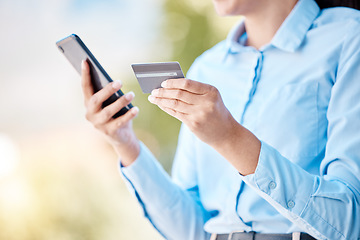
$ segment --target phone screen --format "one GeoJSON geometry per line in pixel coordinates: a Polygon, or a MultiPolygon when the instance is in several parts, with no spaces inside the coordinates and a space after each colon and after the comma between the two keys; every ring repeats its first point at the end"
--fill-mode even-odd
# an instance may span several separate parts
{"type": "MultiPolygon", "coordinates": [[[[81,63],[84,59],[88,62],[90,69],[91,78],[94,92],[97,92],[108,84],[113,81],[93,55],[90,51],[78,36],[73,34],[55,43],[58,48],[65,56],[75,69],[81,76],[81,63]]],[[[103,108],[114,102],[123,95],[123,91],[119,90],[114,94],[102,104],[103,108]]],[[[124,114],[133,107],[131,103],[123,108],[112,117],[116,118],[124,114]]]]}

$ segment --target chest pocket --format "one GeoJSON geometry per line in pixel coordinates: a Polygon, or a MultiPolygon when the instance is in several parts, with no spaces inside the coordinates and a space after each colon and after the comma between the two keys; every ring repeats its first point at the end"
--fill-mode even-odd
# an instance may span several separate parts
{"type": "Polygon", "coordinates": [[[319,136],[318,129],[318,110],[317,103],[318,83],[313,81],[308,82],[292,84],[292,82],[276,89],[261,100],[262,104],[258,111],[256,123],[254,127],[254,133],[262,140],[268,143],[274,147],[286,157],[295,161],[300,158],[317,156],[319,152],[318,140],[319,136]]]}

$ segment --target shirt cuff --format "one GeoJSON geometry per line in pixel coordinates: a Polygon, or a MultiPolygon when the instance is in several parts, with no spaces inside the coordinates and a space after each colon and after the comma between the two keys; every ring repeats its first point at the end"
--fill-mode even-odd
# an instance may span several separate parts
{"type": "Polygon", "coordinates": [[[139,201],[143,205],[146,216],[145,204],[151,201],[151,206],[146,206],[159,210],[164,209],[164,207],[171,206],[176,199],[177,195],[169,176],[146,146],[140,141],[140,153],[137,159],[130,165],[126,167],[122,166],[120,159],[120,171],[125,180],[129,189],[134,192],[139,201]]]}
{"type": "Polygon", "coordinates": [[[258,164],[254,174],[247,175],[242,177],[243,181],[254,189],[261,196],[273,206],[281,213],[294,221],[299,216],[300,216],[306,207],[312,194],[316,191],[318,184],[316,177],[310,174],[299,166],[282,156],[277,150],[265,143],[261,141],[261,149],[258,164]]]}

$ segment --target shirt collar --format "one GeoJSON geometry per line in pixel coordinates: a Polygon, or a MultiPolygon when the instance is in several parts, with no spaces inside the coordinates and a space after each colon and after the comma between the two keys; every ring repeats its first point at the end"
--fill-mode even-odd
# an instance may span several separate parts
{"type": "Polygon", "coordinates": [[[243,47],[245,42],[243,42],[239,41],[241,36],[243,36],[245,32],[245,30],[244,19],[242,18],[230,31],[228,35],[226,41],[226,45],[229,53],[238,50],[242,47],[243,47]]]}
{"type": "Polygon", "coordinates": [[[280,27],[273,38],[271,42],[272,45],[280,49],[285,51],[294,52],[302,43],[307,33],[313,22],[319,14],[320,9],[314,0],[299,0],[291,12],[280,27]]]}
{"type": "MultiPolygon", "coordinates": [[[[273,46],[285,51],[294,52],[301,44],[305,38],[307,32],[318,15],[320,11],[320,9],[314,0],[299,0],[291,12],[287,17],[278,30],[270,43],[273,46]]],[[[230,32],[227,37],[226,42],[228,50],[227,53],[232,52],[237,52],[244,47],[244,41],[240,40],[243,35],[246,34],[245,31],[244,19],[242,19],[230,32]]]]}

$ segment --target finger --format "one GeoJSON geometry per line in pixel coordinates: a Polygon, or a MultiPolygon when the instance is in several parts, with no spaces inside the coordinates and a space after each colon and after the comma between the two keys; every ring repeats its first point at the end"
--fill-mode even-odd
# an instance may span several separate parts
{"type": "Polygon", "coordinates": [[[174,89],[161,88],[157,89],[154,89],[151,93],[152,96],[160,98],[177,99],[188,104],[193,104],[197,102],[197,93],[196,95],[190,92],[180,89],[174,89]]]}
{"type": "Polygon", "coordinates": [[[119,90],[122,86],[122,84],[120,80],[119,80],[112,82],[107,85],[102,89],[95,93],[90,99],[88,106],[89,112],[96,112],[100,111],[102,107],[102,103],[106,100],[112,95],[119,90]]]}
{"type": "Polygon", "coordinates": [[[85,100],[86,103],[91,97],[94,93],[93,87],[91,82],[91,78],[89,65],[87,61],[85,60],[83,60],[81,64],[81,73],[82,71],[81,78],[82,88],[85,100]]]}
{"type": "Polygon", "coordinates": [[[163,107],[158,107],[168,114],[176,118],[182,122],[186,123],[185,122],[185,120],[188,115],[188,114],[176,111],[174,109],[163,107]]]}
{"type": "Polygon", "coordinates": [[[149,95],[148,100],[152,103],[159,106],[161,108],[169,108],[174,110],[177,111],[185,113],[190,113],[192,108],[191,107],[192,105],[186,103],[180,100],[176,99],[158,98],[151,95],[149,95]]]}
{"type": "Polygon", "coordinates": [[[133,100],[135,95],[133,92],[130,92],[121,97],[111,104],[107,106],[103,109],[101,110],[99,118],[102,120],[99,120],[103,123],[107,122],[121,109],[126,106],[133,100]]]}
{"type": "Polygon", "coordinates": [[[180,79],[169,79],[162,82],[161,86],[164,88],[181,89],[197,94],[205,94],[209,91],[210,85],[202,83],[188,79],[182,78],[178,78],[180,79]]]}
{"type": "Polygon", "coordinates": [[[109,127],[115,129],[121,128],[122,127],[126,125],[126,124],[137,116],[139,112],[139,108],[135,106],[135,107],[132,108],[127,112],[123,115],[118,118],[111,120],[110,124],[109,122],[109,127]]]}

